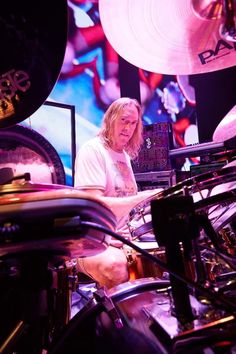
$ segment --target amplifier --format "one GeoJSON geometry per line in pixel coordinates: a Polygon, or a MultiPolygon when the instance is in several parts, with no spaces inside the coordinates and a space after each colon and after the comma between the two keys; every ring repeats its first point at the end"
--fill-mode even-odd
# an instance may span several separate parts
{"type": "Polygon", "coordinates": [[[169,150],[169,145],[172,133],[170,124],[165,122],[166,123],[157,123],[149,125],[144,125],[143,132],[144,143],[141,149],[137,158],[132,163],[134,173],[139,173],[153,171],[166,171],[172,168],[170,167],[169,150]]]}
{"type": "Polygon", "coordinates": [[[176,184],[176,175],[175,170],[169,170],[167,171],[160,171],[141,173],[137,173],[136,172],[135,177],[138,187],[139,190],[151,189],[160,188],[158,187],[163,188],[165,189],[172,186],[176,184]]]}

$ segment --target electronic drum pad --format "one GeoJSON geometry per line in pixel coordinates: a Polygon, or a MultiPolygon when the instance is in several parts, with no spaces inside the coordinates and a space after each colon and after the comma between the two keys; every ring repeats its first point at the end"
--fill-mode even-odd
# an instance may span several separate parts
{"type": "Polygon", "coordinates": [[[49,95],[57,80],[62,66],[66,47],[67,37],[67,0],[36,1],[20,0],[4,1],[4,6],[1,7],[0,22],[1,44],[0,77],[0,128],[6,128],[26,119],[32,114],[42,105],[49,95]]]}

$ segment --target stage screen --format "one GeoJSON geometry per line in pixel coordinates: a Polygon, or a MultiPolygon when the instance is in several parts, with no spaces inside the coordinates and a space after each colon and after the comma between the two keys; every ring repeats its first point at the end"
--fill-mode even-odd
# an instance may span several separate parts
{"type": "MultiPolygon", "coordinates": [[[[84,142],[95,135],[100,126],[104,112],[112,101],[120,96],[119,65],[118,55],[106,39],[100,20],[99,14],[98,1],[68,0],[69,16],[69,26],[67,46],[64,61],[58,81],[50,95],[49,100],[60,102],[75,106],[76,126],[76,147],[78,150],[84,142]]],[[[188,76],[179,76],[164,75],[160,73],[154,73],[139,69],[140,90],[143,113],[143,123],[146,125],[158,122],[167,122],[172,125],[173,137],[173,147],[181,147],[186,145],[198,143],[198,132],[196,118],[196,105],[194,88],[190,85],[188,76]]],[[[190,165],[195,164],[196,160],[187,159],[175,161],[175,167],[179,169],[189,169],[190,165]]]]}

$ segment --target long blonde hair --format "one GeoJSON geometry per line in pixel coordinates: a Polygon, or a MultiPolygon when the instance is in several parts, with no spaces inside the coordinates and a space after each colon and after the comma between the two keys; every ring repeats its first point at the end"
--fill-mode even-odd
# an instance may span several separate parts
{"type": "Polygon", "coordinates": [[[141,146],[143,142],[143,131],[142,116],[142,112],[141,107],[139,103],[136,99],[125,97],[121,97],[112,103],[104,114],[101,128],[98,134],[106,146],[112,146],[112,142],[114,130],[114,124],[117,119],[122,115],[126,107],[132,105],[136,107],[138,111],[138,121],[135,129],[133,134],[131,138],[127,144],[124,149],[129,155],[133,159],[137,156],[141,146]]]}

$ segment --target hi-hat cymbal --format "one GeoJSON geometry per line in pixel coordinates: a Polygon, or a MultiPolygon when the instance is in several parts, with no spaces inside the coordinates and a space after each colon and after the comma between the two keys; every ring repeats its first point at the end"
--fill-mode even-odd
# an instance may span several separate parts
{"type": "Polygon", "coordinates": [[[30,2],[26,0],[13,0],[4,2],[4,6],[1,7],[0,22],[1,44],[0,75],[0,128],[5,128],[10,126],[27,118],[32,114],[42,105],[49,95],[55,84],[60,72],[64,57],[67,38],[67,0],[52,0],[48,1],[44,0],[30,2]]]}
{"type": "Polygon", "coordinates": [[[224,14],[221,0],[210,1],[190,0],[116,0],[99,0],[99,8],[101,21],[106,37],[119,55],[129,62],[136,66],[149,71],[167,74],[174,74],[183,75],[203,73],[214,71],[234,66],[236,62],[236,53],[234,43],[221,38],[220,31],[220,26],[224,20],[224,14]],[[219,5],[213,7],[213,2],[219,5]]]}
{"type": "Polygon", "coordinates": [[[226,115],[220,122],[216,128],[213,134],[213,142],[223,142],[236,136],[236,104],[226,115]]]}

